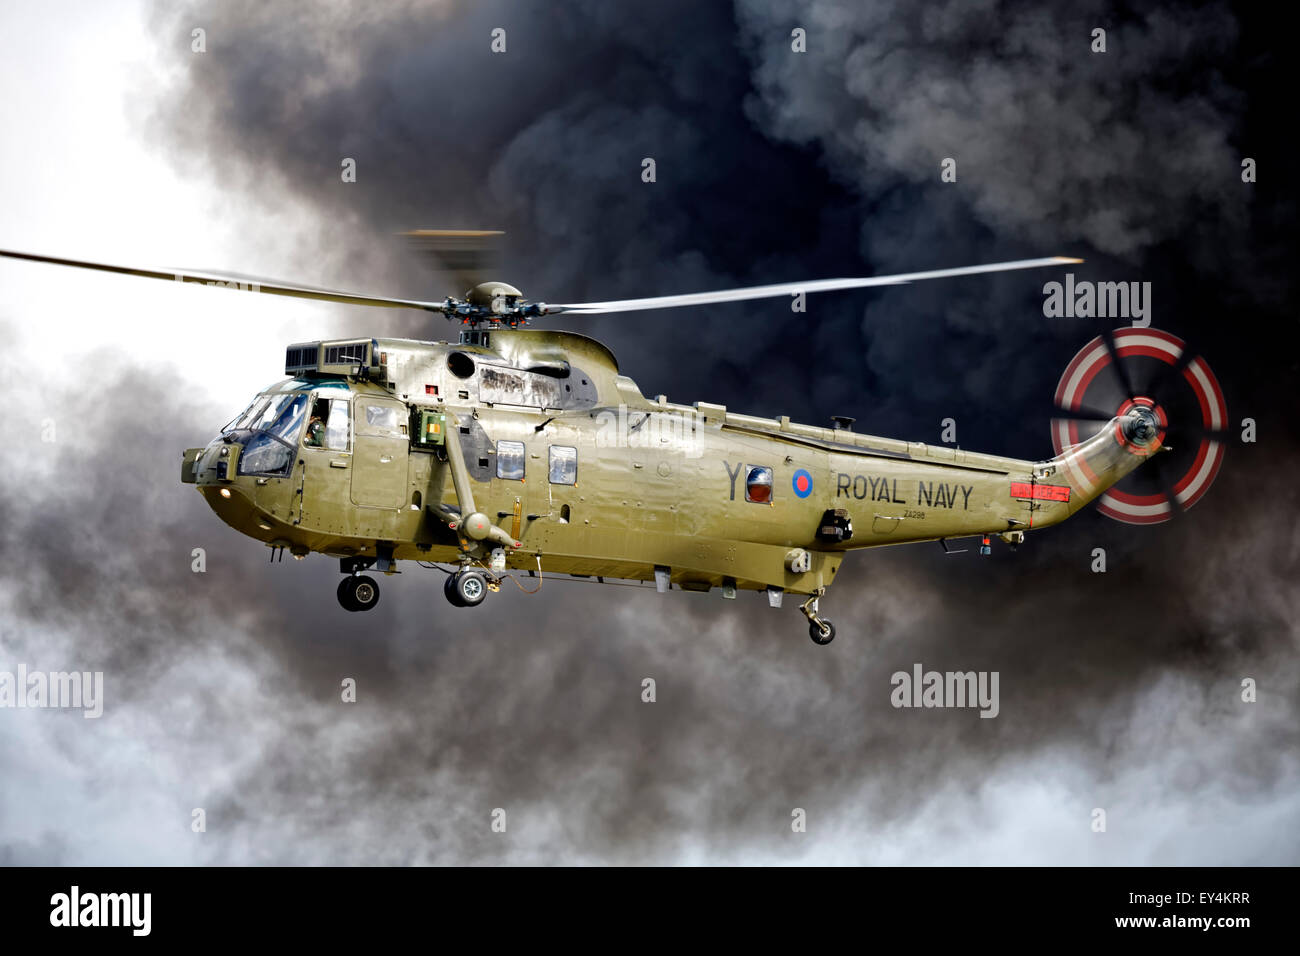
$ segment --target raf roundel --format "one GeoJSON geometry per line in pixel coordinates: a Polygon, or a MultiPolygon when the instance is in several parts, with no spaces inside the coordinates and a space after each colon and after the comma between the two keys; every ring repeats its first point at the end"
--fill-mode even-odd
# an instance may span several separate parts
{"type": "Polygon", "coordinates": [[[808,470],[800,469],[794,473],[792,480],[792,487],[797,497],[801,498],[806,498],[811,494],[813,487],[813,480],[808,470]]]}

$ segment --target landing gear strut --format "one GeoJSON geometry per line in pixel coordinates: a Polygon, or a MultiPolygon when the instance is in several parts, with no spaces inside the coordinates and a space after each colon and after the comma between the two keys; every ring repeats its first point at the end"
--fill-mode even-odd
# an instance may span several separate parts
{"type": "Polygon", "coordinates": [[[447,576],[444,586],[444,594],[452,605],[459,607],[474,607],[482,603],[488,593],[489,585],[487,578],[482,572],[472,568],[464,568],[447,576]]]}
{"type": "Polygon", "coordinates": [[[371,610],[379,602],[379,586],[373,578],[365,575],[354,575],[346,577],[341,581],[337,591],[337,595],[340,605],[350,612],[371,610]]]}
{"type": "Polygon", "coordinates": [[[818,613],[818,604],[822,591],[815,593],[799,608],[809,622],[809,634],[814,643],[821,645],[829,644],[834,638],[836,633],[834,625],[830,622],[821,618],[818,613]]]}

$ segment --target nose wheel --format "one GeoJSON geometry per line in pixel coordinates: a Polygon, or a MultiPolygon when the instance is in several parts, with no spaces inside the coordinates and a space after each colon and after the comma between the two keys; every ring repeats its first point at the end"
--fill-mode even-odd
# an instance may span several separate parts
{"type": "Polygon", "coordinates": [[[380,594],[377,582],[371,577],[364,575],[354,575],[343,578],[337,590],[337,597],[341,606],[347,610],[354,612],[370,610],[378,603],[380,594]]]}

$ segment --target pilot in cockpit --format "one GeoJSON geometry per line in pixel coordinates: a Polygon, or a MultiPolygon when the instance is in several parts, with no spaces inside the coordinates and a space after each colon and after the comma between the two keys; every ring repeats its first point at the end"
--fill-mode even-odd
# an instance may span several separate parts
{"type": "Polygon", "coordinates": [[[324,446],[324,440],[326,432],[326,427],[320,416],[314,415],[309,423],[304,440],[304,444],[310,447],[320,448],[324,446]]]}

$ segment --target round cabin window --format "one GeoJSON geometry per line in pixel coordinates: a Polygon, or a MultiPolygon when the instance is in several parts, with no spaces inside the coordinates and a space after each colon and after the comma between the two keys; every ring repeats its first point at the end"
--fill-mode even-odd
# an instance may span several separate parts
{"type": "Polygon", "coordinates": [[[750,467],[746,477],[746,501],[761,503],[769,503],[772,499],[772,469],[765,467],[750,467]]]}

